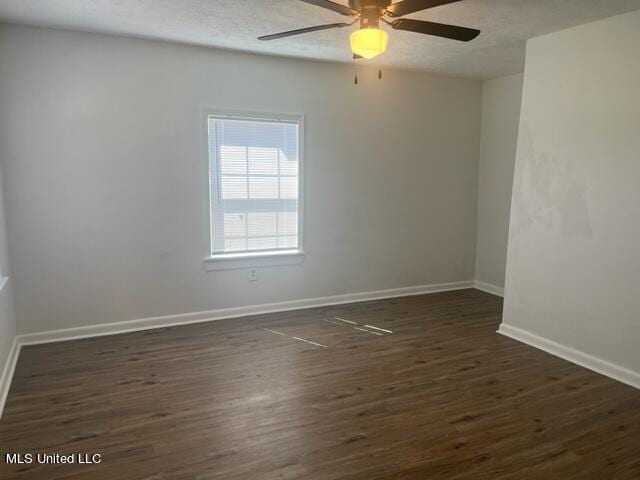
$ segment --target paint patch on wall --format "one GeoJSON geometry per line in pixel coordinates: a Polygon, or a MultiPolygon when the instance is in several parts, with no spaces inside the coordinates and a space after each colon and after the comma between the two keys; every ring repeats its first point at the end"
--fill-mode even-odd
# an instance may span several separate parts
{"type": "Polygon", "coordinates": [[[579,179],[579,169],[575,163],[546,152],[536,152],[530,127],[524,122],[520,128],[520,138],[518,144],[518,156],[521,160],[521,167],[516,169],[516,175],[514,193],[514,210],[518,231],[525,231],[535,224],[541,225],[547,230],[559,229],[563,236],[569,238],[591,238],[593,234],[587,201],[588,191],[587,185],[579,179]]]}

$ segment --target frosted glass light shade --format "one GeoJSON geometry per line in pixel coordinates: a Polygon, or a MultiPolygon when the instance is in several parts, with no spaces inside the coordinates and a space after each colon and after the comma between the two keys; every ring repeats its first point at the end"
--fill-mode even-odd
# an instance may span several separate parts
{"type": "Polygon", "coordinates": [[[354,31],[350,36],[350,42],[353,53],[365,58],[370,59],[382,53],[386,50],[388,39],[388,34],[383,30],[372,28],[367,28],[354,31]]]}

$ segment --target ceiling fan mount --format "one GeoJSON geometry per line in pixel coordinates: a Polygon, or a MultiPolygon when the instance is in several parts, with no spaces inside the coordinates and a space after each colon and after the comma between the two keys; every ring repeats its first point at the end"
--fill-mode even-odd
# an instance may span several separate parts
{"type": "Polygon", "coordinates": [[[303,28],[259,37],[259,40],[267,41],[322,30],[347,27],[359,22],[360,26],[359,30],[352,33],[350,39],[355,58],[372,58],[385,51],[387,42],[387,33],[379,28],[381,21],[395,30],[401,30],[467,42],[474,39],[480,34],[479,30],[469,28],[412,19],[400,18],[406,15],[439,6],[458,2],[463,0],[402,0],[394,3],[390,0],[349,0],[349,6],[329,0],[299,0],[306,3],[318,6],[352,18],[352,22],[342,22],[303,28]]]}

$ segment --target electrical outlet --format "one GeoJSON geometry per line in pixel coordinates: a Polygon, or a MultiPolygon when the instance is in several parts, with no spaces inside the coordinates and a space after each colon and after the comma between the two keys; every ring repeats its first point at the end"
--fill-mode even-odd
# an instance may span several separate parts
{"type": "Polygon", "coordinates": [[[249,281],[253,282],[258,281],[259,278],[258,273],[258,269],[256,268],[250,268],[248,274],[249,281]]]}

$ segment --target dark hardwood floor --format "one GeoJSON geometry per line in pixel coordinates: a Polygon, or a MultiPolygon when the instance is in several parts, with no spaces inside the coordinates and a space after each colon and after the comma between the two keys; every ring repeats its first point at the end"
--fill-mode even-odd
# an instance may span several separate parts
{"type": "Polygon", "coordinates": [[[501,299],[475,290],[451,292],[258,316],[23,348],[0,426],[1,452],[100,453],[103,462],[91,465],[8,465],[0,461],[1,479],[118,479],[194,479],[255,480],[285,479],[350,480],[505,479],[620,480],[640,478],[640,391],[494,333],[501,315],[501,299]]]}

